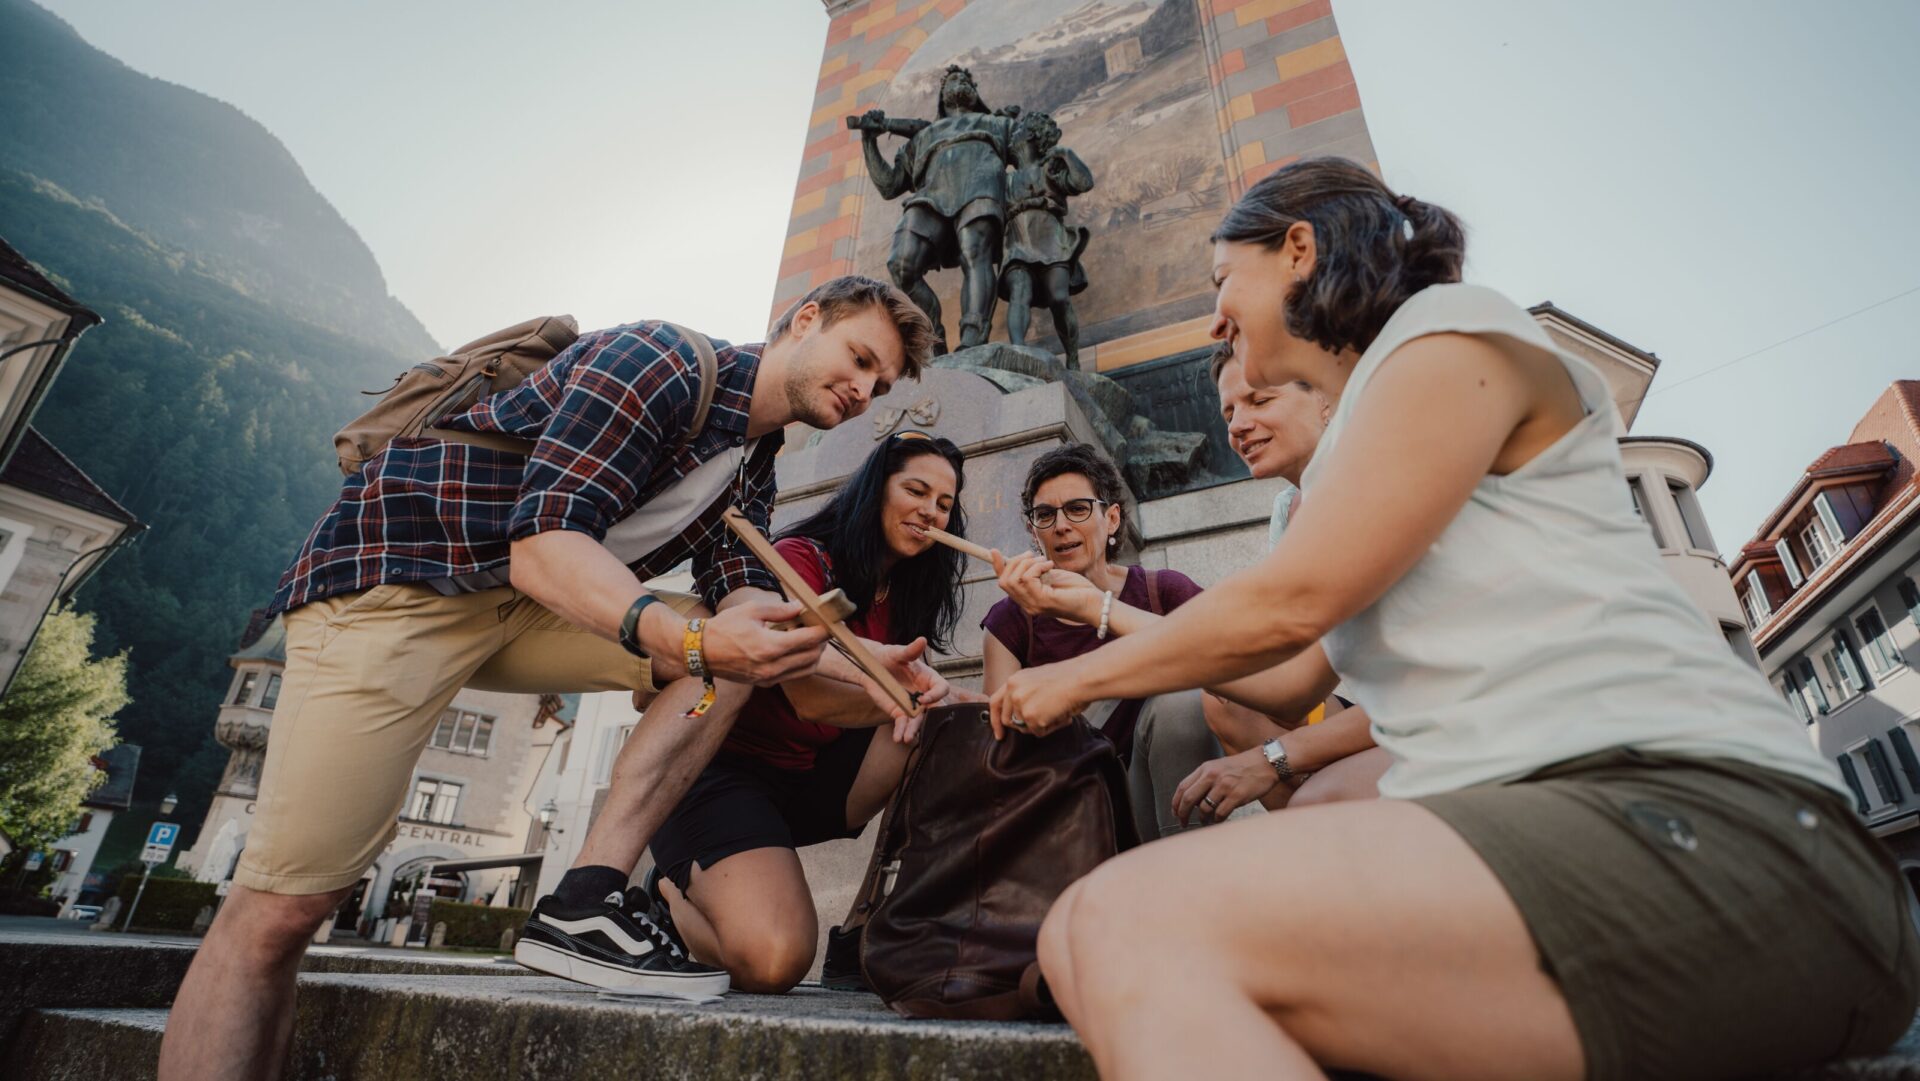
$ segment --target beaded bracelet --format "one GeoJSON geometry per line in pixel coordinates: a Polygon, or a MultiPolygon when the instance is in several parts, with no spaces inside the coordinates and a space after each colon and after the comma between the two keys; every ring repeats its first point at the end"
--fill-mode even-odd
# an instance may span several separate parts
{"type": "Polygon", "coordinates": [[[1101,641],[1108,637],[1110,629],[1110,614],[1114,599],[1114,593],[1109,590],[1104,595],[1096,638],[1101,641]]]}

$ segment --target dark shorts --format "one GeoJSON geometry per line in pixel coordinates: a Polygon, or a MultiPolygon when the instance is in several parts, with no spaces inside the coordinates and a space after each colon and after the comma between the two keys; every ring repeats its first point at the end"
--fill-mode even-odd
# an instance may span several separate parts
{"type": "Polygon", "coordinates": [[[648,847],[661,871],[684,892],[695,862],[704,870],[732,855],[759,848],[778,847],[795,849],[836,839],[858,837],[864,825],[849,827],[846,821],[847,800],[876,729],[851,729],[818,751],[812,770],[785,770],[749,756],[722,752],[710,763],[656,833],[648,847]]]}
{"type": "Polygon", "coordinates": [[[1482,786],[1416,799],[1468,840],[1513,897],[1571,1009],[1593,1081],[1694,1081],[1780,1072],[1802,1065],[1885,1050],[1910,1026],[1920,994],[1920,955],[1906,889],[1890,856],[1837,794],[1802,780],[1737,762],[1668,756],[1618,749],[1554,765],[1518,783],[1482,786]]]}

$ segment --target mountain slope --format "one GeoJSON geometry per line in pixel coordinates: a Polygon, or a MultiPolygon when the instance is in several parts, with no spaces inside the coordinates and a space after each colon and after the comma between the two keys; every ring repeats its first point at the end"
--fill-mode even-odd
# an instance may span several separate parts
{"type": "Polygon", "coordinates": [[[126,223],[192,256],[205,272],[306,320],[411,355],[437,351],[418,320],[390,295],[371,250],[311,184],[286,148],[263,127],[227,103],[137,72],[88,44],[63,20],[26,0],[0,1],[0,164],[58,184],[83,200],[98,200],[126,223]]]}

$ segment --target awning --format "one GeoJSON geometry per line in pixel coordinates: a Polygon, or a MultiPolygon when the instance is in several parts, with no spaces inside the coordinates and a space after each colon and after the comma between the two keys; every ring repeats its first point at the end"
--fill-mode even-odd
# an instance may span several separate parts
{"type": "Polygon", "coordinates": [[[476,857],[430,861],[434,872],[462,872],[511,867],[536,868],[541,864],[544,856],[543,852],[528,852],[508,855],[476,857]]]}

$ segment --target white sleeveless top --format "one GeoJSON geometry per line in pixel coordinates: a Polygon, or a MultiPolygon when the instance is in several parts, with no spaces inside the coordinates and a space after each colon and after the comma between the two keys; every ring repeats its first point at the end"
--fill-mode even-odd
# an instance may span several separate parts
{"type": "Polygon", "coordinates": [[[1589,414],[1579,425],[1510,475],[1485,477],[1425,556],[1376,602],[1327,634],[1322,644],[1351,697],[1369,711],[1374,737],[1394,758],[1379,787],[1383,796],[1405,798],[1519,778],[1545,766],[1616,746],[1702,757],[1733,758],[1810,780],[1845,794],[1836,770],[1814,750],[1803,726],[1760,675],[1732,652],[1719,632],[1665,572],[1648,529],[1634,513],[1617,443],[1619,419],[1604,377],[1582,359],[1559,350],[1521,307],[1486,287],[1450,283],[1422,290],[1399,308],[1358,362],[1302,482],[1308,497],[1375,372],[1396,348],[1424,334],[1465,333],[1500,339],[1497,345],[1543,350],[1565,365],[1589,414]]]}

